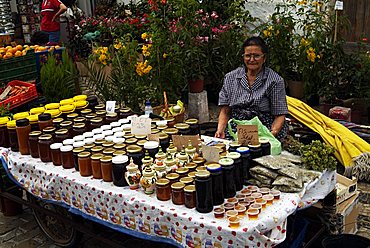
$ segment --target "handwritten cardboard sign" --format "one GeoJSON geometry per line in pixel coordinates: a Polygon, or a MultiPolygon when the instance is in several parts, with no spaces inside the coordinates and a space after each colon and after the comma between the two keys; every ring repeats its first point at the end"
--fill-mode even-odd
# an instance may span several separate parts
{"type": "Polygon", "coordinates": [[[205,158],[208,163],[208,161],[213,162],[218,162],[220,158],[219,151],[220,150],[216,147],[212,146],[202,145],[202,154],[203,158],[205,158]]]}
{"type": "Polygon", "coordinates": [[[179,151],[181,151],[182,147],[187,147],[189,140],[190,140],[192,144],[197,150],[198,152],[199,147],[200,139],[199,135],[172,135],[172,138],[174,146],[178,148],[176,149],[179,151]]]}
{"type": "Polygon", "coordinates": [[[257,125],[238,125],[237,128],[238,143],[239,143],[245,146],[246,145],[251,144],[256,145],[254,144],[259,144],[258,135],[258,129],[257,125]]]}
{"type": "Polygon", "coordinates": [[[132,117],[131,120],[131,133],[134,135],[147,135],[151,133],[151,119],[147,117],[142,116],[140,117],[132,117]]]}

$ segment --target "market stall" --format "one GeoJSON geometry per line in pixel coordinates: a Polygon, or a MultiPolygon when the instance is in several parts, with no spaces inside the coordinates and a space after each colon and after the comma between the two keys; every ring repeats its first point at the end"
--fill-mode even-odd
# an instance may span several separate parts
{"type": "MultiPolygon", "coordinates": [[[[291,154],[284,152],[280,155],[262,156],[261,144],[247,147],[206,136],[199,136],[199,126],[194,119],[179,123],[171,116],[166,120],[152,119],[147,116],[136,116],[127,108],[98,104],[95,99],[81,95],[15,115],[13,120],[4,119],[1,130],[7,139],[1,139],[2,144],[11,148],[0,148],[2,164],[10,178],[32,195],[43,201],[64,206],[71,212],[124,233],[146,239],[170,243],[177,246],[192,247],[260,247],[273,247],[286,239],[287,217],[299,209],[310,206],[327,195],[334,189],[336,181],[335,171],[314,172],[297,167],[286,159],[297,159],[291,154]],[[256,178],[266,178],[261,173],[267,175],[270,185],[258,187],[246,181],[249,173],[256,178]],[[302,176],[299,186],[294,182],[285,168],[302,176]],[[213,160],[206,148],[212,145],[220,159],[213,160]]],[[[174,116],[184,112],[180,101],[176,107],[178,111],[170,111],[174,116]]],[[[261,139],[264,148],[263,152],[269,154],[271,148],[266,141],[261,139]]]]}

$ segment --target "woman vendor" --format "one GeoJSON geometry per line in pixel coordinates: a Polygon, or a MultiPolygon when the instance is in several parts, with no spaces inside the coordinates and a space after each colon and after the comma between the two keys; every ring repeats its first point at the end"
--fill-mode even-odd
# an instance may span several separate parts
{"type": "MultiPolygon", "coordinates": [[[[219,106],[221,106],[217,130],[215,134],[216,138],[224,138],[229,135],[226,130],[229,118],[233,118],[239,120],[250,120],[257,115],[260,120],[271,132],[276,137],[280,140],[286,136],[287,132],[287,125],[285,122],[285,116],[288,112],[284,80],[273,70],[265,66],[266,58],[268,54],[268,47],[262,38],[258,37],[251,37],[244,42],[242,47],[244,66],[236,69],[226,74],[224,78],[224,83],[219,95],[219,106]]],[[[236,124],[231,124],[234,131],[236,131],[236,124]]]]}

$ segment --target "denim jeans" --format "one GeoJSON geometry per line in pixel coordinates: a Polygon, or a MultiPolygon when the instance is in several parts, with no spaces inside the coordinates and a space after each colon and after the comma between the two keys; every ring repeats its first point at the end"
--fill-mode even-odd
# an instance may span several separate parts
{"type": "Polygon", "coordinates": [[[49,36],[49,42],[54,42],[58,43],[60,39],[60,31],[56,31],[52,32],[46,32],[49,36]]]}

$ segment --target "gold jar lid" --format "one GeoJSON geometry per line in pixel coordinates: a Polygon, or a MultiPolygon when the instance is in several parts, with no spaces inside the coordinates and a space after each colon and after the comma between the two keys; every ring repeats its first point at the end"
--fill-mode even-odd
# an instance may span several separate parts
{"type": "Polygon", "coordinates": [[[37,115],[42,113],[46,110],[45,109],[44,107],[38,107],[30,109],[30,111],[29,111],[31,115],[37,115]]]}
{"type": "Polygon", "coordinates": [[[184,183],[186,185],[190,184],[194,182],[194,179],[191,177],[184,177],[180,179],[180,182],[184,183]]]}
{"type": "Polygon", "coordinates": [[[206,165],[206,169],[210,171],[215,171],[213,170],[221,169],[221,165],[215,162],[213,162],[211,163],[206,165]]]}
{"type": "Polygon", "coordinates": [[[197,172],[203,171],[207,171],[206,166],[198,166],[196,169],[197,172]]]}
{"type": "Polygon", "coordinates": [[[170,173],[166,175],[166,179],[171,180],[175,180],[179,178],[179,174],[175,173],[170,173]]]}
{"type": "Polygon", "coordinates": [[[191,118],[193,119],[188,119],[184,122],[187,124],[191,125],[198,124],[199,121],[197,119],[191,118]]]}
{"type": "Polygon", "coordinates": [[[89,103],[87,102],[89,101],[85,101],[83,100],[81,101],[75,101],[73,104],[75,105],[76,109],[82,109],[87,107],[89,103]]]}
{"type": "Polygon", "coordinates": [[[86,114],[85,117],[87,119],[91,121],[91,119],[95,118],[99,118],[101,117],[96,117],[98,116],[94,113],[88,113],[90,114],[86,114]]]}
{"type": "Polygon", "coordinates": [[[105,104],[99,104],[95,106],[95,110],[97,111],[101,110],[105,110],[105,104]]]}
{"type": "Polygon", "coordinates": [[[123,150],[126,146],[126,144],[122,144],[124,143],[120,144],[114,144],[113,147],[114,149],[119,150],[123,150]]]}
{"type": "Polygon", "coordinates": [[[160,130],[155,128],[152,128],[151,130],[151,134],[156,134],[160,132],[160,130]]]}
{"type": "Polygon", "coordinates": [[[60,126],[63,127],[68,126],[72,126],[73,123],[70,121],[64,121],[60,123],[60,126]]]}
{"type": "Polygon", "coordinates": [[[194,171],[189,173],[188,172],[188,177],[195,178],[196,176],[195,177],[196,171],[194,171]]]}
{"type": "Polygon", "coordinates": [[[104,156],[99,160],[102,162],[111,162],[112,160],[112,156],[104,156]]]}
{"type": "Polygon", "coordinates": [[[89,152],[80,152],[78,155],[79,158],[86,158],[90,156],[92,154],[89,152]]]}
{"type": "Polygon", "coordinates": [[[45,134],[41,135],[37,138],[40,140],[51,140],[52,139],[52,135],[48,134],[45,134]]]}
{"type": "Polygon", "coordinates": [[[73,153],[80,153],[86,150],[85,149],[84,147],[78,147],[73,149],[73,153]]]}
{"type": "Polygon", "coordinates": [[[127,107],[122,107],[124,108],[120,108],[119,112],[126,113],[130,112],[131,110],[131,109],[127,107]]]}
{"type": "Polygon", "coordinates": [[[125,142],[127,144],[133,144],[137,142],[137,139],[135,138],[128,138],[130,139],[126,139],[125,142]]]}
{"type": "Polygon", "coordinates": [[[85,124],[83,123],[75,123],[74,125],[73,123],[73,128],[77,128],[78,129],[86,127],[85,126],[85,124]]]}
{"type": "Polygon", "coordinates": [[[193,162],[197,164],[198,165],[204,163],[205,163],[206,160],[202,157],[198,157],[194,159],[193,158],[193,162]]]}
{"type": "Polygon", "coordinates": [[[47,127],[43,129],[43,132],[48,134],[52,133],[56,131],[56,129],[57,128],[53,127],[49,126],[51,127],[47,127]]]}
{"type": "Polygon", "coordinates": [[[82,111],[81,109],[81,114],[84,115],[88,115],[92,113],[92,110],[90,109],[83,109],[82,111]]]}
{"type": "Polygon", "coordinates": [[[95,144],[85,144],[83,147],[88,150],[91,150],[94,146],[95,148],[95,144]]]}
{"type": "Polygon", "coordinates": [[[92,148],[91,147],[91,151],[95,153],[99,153],[99,152],[103,151],[103,147],[101,146],[96,146],[92,148]]]}
{"type": "Polygon", "coordinates": [[[130,133],[124,133],[126,134],[122,136],[126,139],[134,138],[134,135],[130,133]]]}
{"type": "Polygon", "coordinates": [[[103,119],[100,117],[96,117],[91,119],[90,118],[90,122],[95,123],[103,122],[103,119]]]}
{"type": "Polygon", "coordinates": [[[115,149],[111,148],[107,148],[103,150],[103,154],[106,155],[110,155],[114,153],[115,151],[115,149]]]}
{"type": "Polygon", "coordinates": [[[52,123],[53,121],[53,124],[59,124],[63,122],[65,120],[62,118],[57,118],[53,119],[52,123]]]}
{"type": "Polygon", "coordinates": [[[236,141],[234,141],[230,143],[229,146],[232,147],[239,147],[242,145],[240,144],[236,141]]]}
{"type": "Polygon", "coordinates": [[[178,129],[174,128],[166,128],[168,129],[164,129],[163,132],[165,132],[167,134],[172,135],[176,135],[178,133],[178,129]]]}
{"type": "Polygon", "coordinates": [[[139,140],[145,139],[148,137],[145,135],[135,135],[134,137],[139,140]]]}
{"type": "Polygon", "coordinates": [[[141,146],[135,145],[129,145],[128,147],[127,145],[126,151],[129,153],[135,153],[142,152],[143,148],[139,147],[141,146]]]}
{"type": "Polygon", "coordinates": [[[173,183],[171,186],[172,189],[183,189],[185,186],[185,184],[180,182],[175,182],[177,183],[173,183]]]}
{"type": "Polygon", "coordinates": [[[33,131],[29,133],[29,136],[34,136],[32,137],[36,136],[39,136],[43,133],[40,131],[33,131]]]}
{"type": "Polygon", "coordinates": [[[92,160],[100,160],[103,156],[103,154],[99,153],[95,153],[97,154],[93,154],[91,157],[92,160]]]}
{"type": "Polygon", "coordinates": [[[94,144],[98,145],[102,145],[105,141],[105,139],[96,139],[94,142],[94,144]]]}
{"type": "Polygon", "coordinates": [[[151,129],[152,129],[156,128],[156,124],[153,123],[153,119],[152,118],[151,129]]]}
{"type": "Polygon", "coordinates": [[[86,122],[86,118],[84,117],[78,117],[74,119],[74,122],[77,123],[82,123],[86,122]]]}
{"type": "Polygon", "coordinates": [[[126,155],[126,152],[122,150],[117,150],[113,153],[113,157],[114,156],[126,155]]]}
{"type": "Polygon", "coordinates": [[[105,141],[106,142],[102,143],[102,146],[105,148],[113,147],[114,145],[114,143],[113,142],[105,141]]]}
{"type": "Polygon", "coordinates": [[[55,134],[60,135],[67,134],[68,133],[68,129],[58,129],[60,130],[56,130],[55,133],[55,134]]]}
{"type": "Polygon", "coordinates": [[[70,119],[74,119],[78,117],[79,115],[76,113],[71,113],[67,115],[67,118],[70,119]]]}
{"type": "Polygon", "coordinates": [[[189,129],[190,128],[189,124],[183,123],[178,123],[173,126],[176,128],[182,130],[189,129]]]}
{"type": "Polygon", "coordinates": [[[197,171],[195,175],[196,177],[201,178],[206,178],[210,176],[210,172],[209,172],[206,170],[202,171],[197,171]]]}
{"type": "Polygon", "coordinates": [[[184,187],[184,191],[187,192],[195,192],[196,190],[195,185],[188,185],[184,187]]]}
{"type": "Polygon", "coordinates": [[[185,167],[181,167],[177,169],[176,172],[177,173],[180,175],[183,175],[188,173],[189,171],[189,169],[185,167]]]}
{"type": "Polygon", "coordinates": [[[106,114],[107,114],[105,110],[98,110],[100,111],[96,111],[96,114],[99,116],[106,116],[106,114]]]}
{"type": "Polygon", "coordinates": [[[144,145],[147,141],[148,140],[139,140],[138,142],[137,140],[137,145],[139,145],[139,146],[143,147],[144,145]]]}
{"type": "Polygon", "coordinates": [[[157,185],[164,186],[168,185],[170,182],[171,181],[165,178],[161,178],[157,180],[156,183],[157,185]]]}
{"type": "Polygon", "coordinates": [[[106,113],[106,117],[113,118],[117,117],[118,116],[117,113],[113,112],[114,113],[109,112],[111,113],[106,113]]]}
{"type": "Polygon", "coordinates": [[[169,137],[169,135],[165,133],[161,132],[159,135],[159,139],[161,140],[170,138],[169,137]]]}
{"type": "Polygon", "coordinates": [[[189,168],[187,169],[191,170],[195,169],[198,165],[197,164],[193,162],[190,162],[186,164],[185,167],[185,168],[189,168]]]}
{"type": "Polygon", "coordinates": [[[217,143],[219,144],[215,144],[214,147],[216,147],[222,150],[225,150],[226,149],[226,145],[222,143],[217,143]]]}

